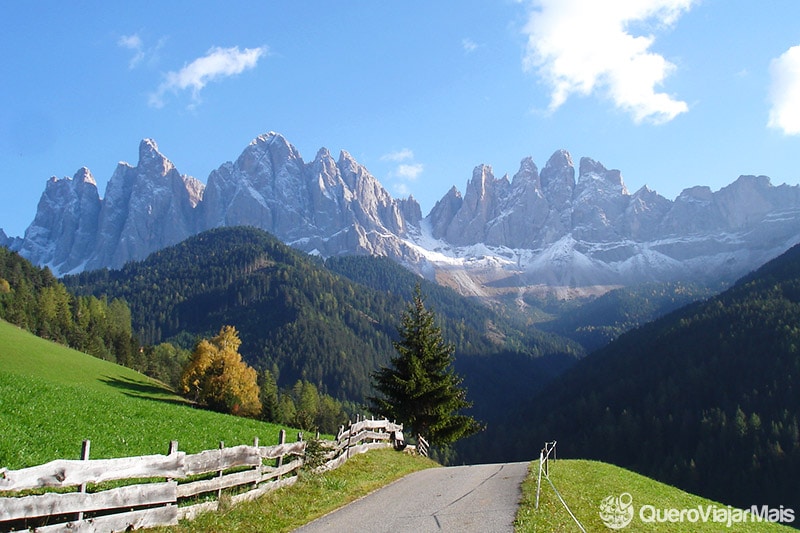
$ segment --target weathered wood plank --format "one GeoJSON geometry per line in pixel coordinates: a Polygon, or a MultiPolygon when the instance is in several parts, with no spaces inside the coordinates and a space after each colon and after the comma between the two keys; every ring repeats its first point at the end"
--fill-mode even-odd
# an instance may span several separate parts
{"type": "Polygon", "coordinates": [[[363,420],[354,424],[350,428],[350,433],[356,433],[365,429],[374,430],[379,429],[389,433],[398,430],[402,430],[402,425],[393,423],[386,420],[363,420]]]}
{"type": "Polygon", "coordinates": [[[259,479],[259,483],[267,481],[293,472],[294,471],[299,469],[303,465],[304,461],[302,459],[298,459],[275,468],[267,467],[262,468],[262,477],[259,479]]]}
{"type": "Polygon", "coordinates": [[[259,448],[262,459],[276,459],[286,455],[303,455],[308,441],[299,441],[299,442],[280,444],[273,446],[259,448]]]}
{"type": "Polygon", "coordinates": [[[211,479],[192,482],[178,485],[177,490],[177,497],[180,498],[188,497],[207,492],[215,491],[240,485],[256,483],[260,480],[261,474],[259,470],[254,469],[213,478],[211,479]]]}
{"type": "Polygon", "coordinates": [[[185,476],[208,473],[227,469],[239,466],[257,466],[261,464],[260,448],[244,445],[234,447],[215,450],[208,450],[195,454],[186,456],[185,463],[185,476]]]}
{"type": "Polygon", "coordinates": [[[92,518],[63,524],[55,524],[36,528],[36,533],[95,533],[120,532],[152,527],[174,525],[178,524],[178,509],[176,505],[171,505],[164,507],[160,507],[92,518]]]}
{"type": "Polygon", "coordinates": [[[317,469],[317,471],[322,472],[333,470],[338,468],[345,463],[348,459],[348,454],[342,454],[334,459],[328,461],[317,469]]]}
{"type": "Polygon", "coordinates": [[[178,520],[184,520],[182,519],[192,520],[202,513],[216,511],[218,508],[218,501],[211,501],[178,508],[178,520]]]}
{"type": "Polygon", "coordinates": [[[176,502],[177,497],[176,488],[177,482],[163,482],[156,483],[126,486],[95,493],[70,493],[62,494],[52,493],[14,498],[0,498],[0,521],[14,520],[27,518],[95,511],[119,508],[126,508],[176,502]]]}
{"type": "Polygon", "coordinates": [[[184,465],[185,453],[179,452],[172,455],[155,455],[113,459],[87,460],[56,460],[42,465],[14,471],[6,471],[0,481],[0,490],[11,491],[45,487],[65,487],[78,486],[84,483],[97,483],[114,480],[158,477],[171,478],[179,478],[185,475],[184,465]]]}
{"type": "Polygon", "coordinates": [[[268,493],[280,488],[292,485],[299,479],[295,476],[275,481],[261,486],[248,492],[236,495],[231,498],[232,504],[237,504],[243,501],[248,501],[256,499],[268,493]]]}

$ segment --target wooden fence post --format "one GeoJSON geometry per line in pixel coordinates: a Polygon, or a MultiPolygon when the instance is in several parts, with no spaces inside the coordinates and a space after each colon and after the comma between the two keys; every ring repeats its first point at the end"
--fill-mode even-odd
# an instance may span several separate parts
{"type": "MultiPolygon", "coordinates": [[[[285,444],[286,438],[286,432],[284,428],[279,431],[279,440],[278,444],[281,445],[285,444]]],[[[282,454],[278,457],[276,467],[279,468],[283,465],[283,460],[284,454],[282,454]]],[[[280,480],[282,476],[278,476],[278,480],[280,480]]]]}
{"type": "MultiPolygon", "coordinates": [[[[222,495],[222,490],[221,488],[217,490],[217,499],[218,505],[222,495]]],[[[224,442],[220,440],[219,445],[219,449],[221,450],[225,448],[224,442]]],[[[218,477],[223,477],[223,470],[219,470],[218,477]]]]}
{"type": "MultiPolygon", "coordinates": [[[[82,443],[81,456],[81,460],[87,461],[89,459],[90,451],[90,446],[91,444],[89,439],[85,439],[82,443]]],[[[86,493],[86,483],[82,483],[80,486],[79,491],[81,493],[86,493]]],[[[78,513],[78,521],[82,520],[84,514],[82,511],[78,513]]]]}
{"type": "MultiPolygon", "coordinates": [[[[257,449],[259,448],[259,438],[260,437],[256,436],[254,438],[254,442],[253,446],[257,449]]],[[[263,460],[262,458],[261,463],[261,464],[255,467],[255,468],[258,472],[262,472],[263,460]]],[[[257,488],[258,486],[258,482],[257,480],[253,482],[253,489],[257,488]]]]}
{"type": "MultiPolygon", "coordinates": [[[[178,452],[178,441],[176,440],[171,440],[169,444],[168,453],[167,455],[172,455],[178,452]]],[[[166,481],[170,482],[174,480],[175,479],[167,477],[166,481]]]]}
{"type": "Polygon", "coordinates": [[[540,451],[539,465],[539,469],[537,481],[537,489],[536,496],[535,509],[538,509],[539,505],[540,489],[541,483],[542,465],[544,453],[543,451],[540,451]]]}

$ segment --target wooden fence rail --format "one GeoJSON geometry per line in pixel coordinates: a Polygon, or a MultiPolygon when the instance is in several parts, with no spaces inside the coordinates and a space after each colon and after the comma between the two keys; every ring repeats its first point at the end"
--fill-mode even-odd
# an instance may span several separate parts
{"type": "MultiPolygon", "coordinates": [[[[84,460],[57,460],[41,465],[14,471],[0,468],[0,531],[73,532],[111,532],[177,524],[180,519],[191,519],[203,512],[217,510],[223,493],[232,504],[256,498],[272,490],[295,483],[306,458],[307,442],[286,443],[283,429],[279,443],[273,446],[245,445],[208,450],[193,455],[178,451],[176,442],[170,443],[169,454],[94,460],[88,459],[89,441],[84,442],[84,460]],[[44,492],[27,496],[29,491],[44,492]],[[92,492],[87,492],[87,485],[92,486],[92,492]]],[[[335,441],[321,441],[326,453],[320,471],[337,468],[353,455],[373,448],[391,446],[395,432],[402,432],[402,426],[383,420],[361,420],[340,429],[335,441]]]]}

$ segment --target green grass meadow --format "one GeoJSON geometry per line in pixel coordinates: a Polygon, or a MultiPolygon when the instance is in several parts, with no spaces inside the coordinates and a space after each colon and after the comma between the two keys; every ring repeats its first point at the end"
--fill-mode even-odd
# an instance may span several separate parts
{"type": "MultiPolygon", "coordinates": [[[[663,509],[705,509],[709,506],[718,509],[729,509],[726,505],[711,501],[613,465],[596,461],[578,460],[558,460],[550,463],[550,479],[572,512],[588,532],[613,531],[604,524],[600,516],[600,505],[604,498],[627,493],[631,495],[634,511],[631,523],[619,531],[642,532],[743,532],[788,532],[797,530],[781,524],[762,522],[732,523],[729,527],[726,523],[714,522],[712,518],[705,522],[686,514],[683,521],[671,521],[663,514],[663,509]],[[661,511],[662,521],[643,522],[640,516],[640,510],[645,504],[661,511]]],[[[523,485],[523,498],[517,515],[516,530],[520,532],[581,532],[559,500],[550,484],[542,476],[539,509],[535,509],[538,461],[532,462],[528,478],[523,485]]],[[[649,520],[657,515],[645,512],[645,518],[649,520]]]]}
{"type": "MultiPolygon", "coordinates": [[[[165,386],[134,371],[38,338],[4,321],[0,321],[0,456],[0,467],[15,469],[38,465],[57,459],[79,459],[83,439],[91,439],[90,457],[95,459],[167,453],[170,440],[178,440],[179,450],[191,453],[217,448],[221,440],[228,446],[252,443],[257,436],[261,445],[277,444],[280,427],[272,424],[195,409],[165,386]]],[[[297,433],[287,429],[287,440],[293,440],[297,433]]]]}

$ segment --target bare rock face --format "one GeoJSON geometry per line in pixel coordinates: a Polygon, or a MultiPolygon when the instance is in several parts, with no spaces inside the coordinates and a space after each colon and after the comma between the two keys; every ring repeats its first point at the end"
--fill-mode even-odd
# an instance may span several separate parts
{"type": "Polygon", "coordinates": [[[60,179],[53,177],[47,182],[45,190],[39,202],[34,220],[26,231],[19,253],[35,264],[48,266],[57,271],[69,271],[81,268],[95,249],[98,218],[101,206],[96,183],[89,170],[85,167],[78,170],[74,177],[60,179]]]}
{"type": "Polygon", "coordinates": [[[152,252],[177,243],[196,233],[196,225],[194,221],[194,209],[199,194],[196,180],[181,175],[170,161],[158,151],[156,143],[148,138],[140,143],[138,164],[134,167],[126,163],[120,163],[109,181],[99,214],[97,229],[96,251],[86,263],[86,269],[107,267],[118,268],[128,261],[142,259],[152,252]]]}
{"type": "Polygon", "coordinates": [[[424,218],[414,198],[394,200],[376,179],[345,150],[336,159],[323,147],[308,164],[282,135],[271,132],[255,138],[234,162],[226,162],[208,176],[207,185],[179,173],[151,139],[141,141],[137,166],[120,163],[109,182],[103,200],[88,169],[80,169],[73,178],[49,179],[34,219],[22,239],[11,239],[0,231],[0,245],[11,246],[37,264],[50,266],[57,275],[105,266],[114,268],[180,241],[197,232],[221,226],[246,225],[262,228],[298,249],[325,257],[348,254],[385,255],[430,278],[449,279],[461,291],[478,297],[498,290],[523,291],[532,286],[547,286],[556,291],[635,284],[645,281],[733,279],[766,262],[800,241],[800,186],[773,186],[766,176],[742,176],[716,193],[703,185],[686,189],[672,202],[645,186],[630,195],[620,172],[588,157],[580,158],[577,172],[569,151],[556,150],[540,171],[530,156],[523,159],[515,176],[496,178],[491,166],[477,165],[463,195],[453,186],[424,218]]]}
{"type": "Polygon", "coordinates": [[[459,190],[452,188],[425,219],[430,236],[440,241],[436,249],[449,251],[450,257],[437,263],[461,287],[469,285],[471,294],[492,293],[498,286],[523,288],[534,285],[570,288],[628,285],[650,281],[735,279],[800,242],[800,186],[772,186],[768,177],[743,176],[718,192],[702,186],[686,189],[672,202],[644,186],[631,196],[619,170],[610,170],[597,161],[585,157],[580,160],[577,182],[571,155],[563,149],[555,152],[538,175],[534,162],[526,158],[512,181],[494,178],[490,166],[476,166],[462,202],[459,190]],[[465,276],[474,279],[472,284],[465,283],[465,276]]]}
{"type": "Polygon", "coordinates": [[[400,259],[414,253],[401,241],[408,231],[408,220],[418,223],[422,219],[419,205],[411,198],[401,201],[394,200],[375,178],[346,152],[342,152],[336,161],[327,149],[320,149],[312,162],[306,164],[296,149],[282,135],[272,132],[255,138],[234,163],[226,163],[210,174],[202,204],[203,228],[207,229],[224,225],[250,225],[266,230],[296,247],[308,252],[329,256],[349,253],[387,255],[400,259]]]}

